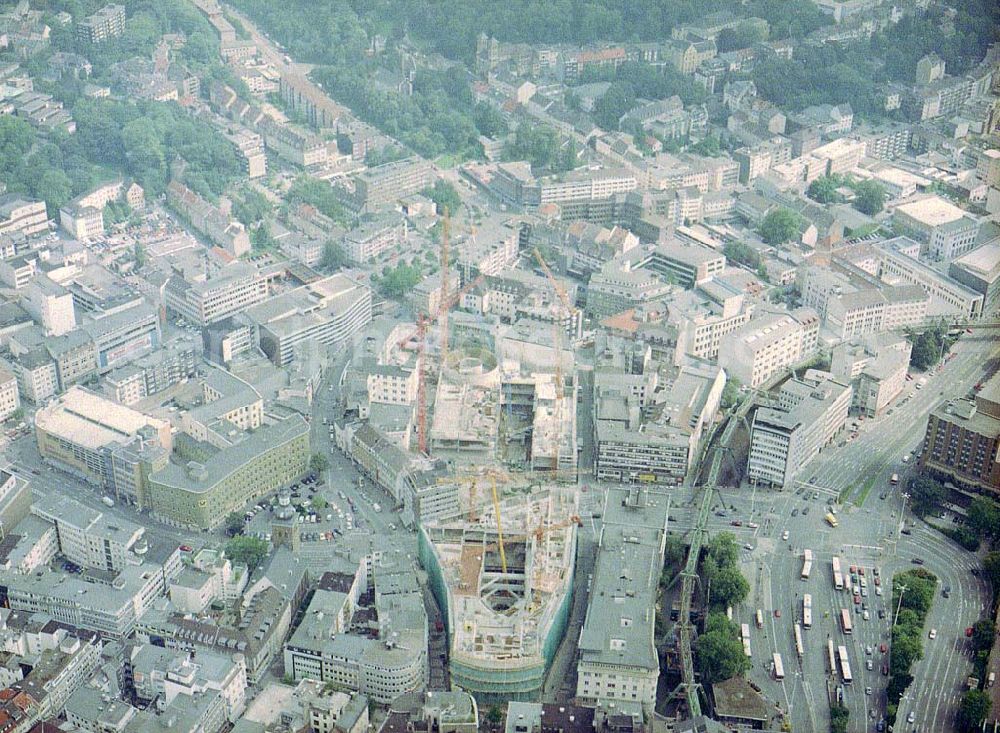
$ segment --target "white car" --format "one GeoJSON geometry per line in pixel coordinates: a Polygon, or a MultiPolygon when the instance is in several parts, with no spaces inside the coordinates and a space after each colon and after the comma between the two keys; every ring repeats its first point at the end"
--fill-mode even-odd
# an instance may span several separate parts
{"type": "Polygon", "coordinates": [[[786,542],[789,538],[790,534],[789,530],[785,530],[782,534],[782,540],[786,542]]]}
{"type": "Polygon", "coordinates": [[[936,639],[937,634],[937,630],[934,628],[932,628],[929,633],[929,639],[933,640],[936,639]]]}
{"type": "Polygon", "coordinates": [[[915,713],[916,712],[912,711],[908,714],[907,718],[907,722],[911,724],[915,722],[915,713]]]}

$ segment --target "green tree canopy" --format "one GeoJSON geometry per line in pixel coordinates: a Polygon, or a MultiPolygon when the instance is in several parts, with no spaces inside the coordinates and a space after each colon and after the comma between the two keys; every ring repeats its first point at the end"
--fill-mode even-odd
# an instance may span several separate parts
{"type": "Polygon", "coordinates": [[[947,492],[941,483],[927,476],[917,476],[910,482],[911,508],[915,515],[922,517],[929,513],[945,499],[947,492]]]}
{"type": "Polygon", "coordinates": [[[768,212],[758,228],[758,232],[764,241],[769,244],[779,244],[797,239],[801,221],[798,215],[785,207],[778,207],[768,212]]]}
{"type": "Polygon", "coordinates": [[[401,262],[394,268],[386,267],[378,281],[378,288],[385,296],[393,298],[401,298],[411,290],[421,279],[420,270],[416,267],[401,262]]]}
{"type": "Polygon", "coordinates": [[[438,211],[442,216],[446,209],[452,215],[457,214],[462,206],[462,201],[456,189],[450,182],[443,179],[439,179],[429,188],[424,190],[423,193],[436,203],[438,211]]]}
{"type": "Polygon", "coordinates": [[[994,594],[1000,592],[1000,552],[996,551],[991,551],[983,558],[983,567],[986,579],[990,582],[994,594]]]}
{"type": "Polygon", "coordinates": [[[340,244],[332,240],[328,240],[324,244],[319,265],[322,270],[329,271],[339,270],[348,264],[348,259],[346,253],[340,244]]]}
{"type": "Polygon", "coordinates": [[[225,553],[227,557],[235,563],[242,563],[247,565],[251,572],[261,563],[268,554],[269,546],[267,542],[258,538],[243,536],[236,536],[229,540],[226,546],[225,553]]]}
{"type": "Polygon", "coordinates": [[[969,690],[964,694],[960,703],[957,718],[958,729],[963,733],[970,733],[981,730],[984,722],[991,713],[992,701],[988,693],[980,690],[969,690]]]}
{"type": "Polygon", "coordinates": [[[855,186],[854,190],[855,194],[853,205],[859,211],[870,216],[873,216],[881,212],[884,206],[886,196],[885,191],[881,184],[875,181],[863,181],[855,186]]]}
{"type": "Polygon", "coordinates": [[[996,625],[991,619],[981,619],[974,624],[973,629],[972,642],[974,650],[978,651],[982,651],[991,649],[996,635],[996,625]]]}
{"type": "Polygon", "coordinates": [[[231,512],[226,516],[225,525],[226,533],[230,536],[234,536],[242,533],[245,524],[244,520],[244,516],[236,512],[231,512]]]}
{"type": "Polygon", "coordinates": [[[703,634],[696,639],[694,646],[697,667],[700,673],[702,682],[708,684],[723,681],[742,674],[749,668],[749,661],[744,652],[741,641],[734,635],[725,631],[717,630],[703,634]]]}
{"type": "Polygon", "coordinates": [[[809,186],[806,192],[808,197],[820,203],[826,204],[839,202],[843,199],[836,189],[842,184],[837,177],[830,176],[823,176],[814,180],[809,186]]]}
{"type": "Polygon", "coordinates": [[[968,511],[968,528],[977,535],[980,539],[987,540],[1000,537],[1000,505],[987,497],[977,496],[972,499],[968,511]]]}
{"type": "Polygon", "coordinates": [[[326,470],[330,465],[329,459],[325,454],[319,453],[313,453],[310,459],[310,469],[315,473],[319,474],[326,470]]]}
{"type": "Polygon", "coordinates": [[[711,598],[713,605],[721,607],[734,606],[742,602],[748,594],[750,589],[749,584],[736,566],[728,566],[720,569],[713,579],[711,586],[711,598]]]}

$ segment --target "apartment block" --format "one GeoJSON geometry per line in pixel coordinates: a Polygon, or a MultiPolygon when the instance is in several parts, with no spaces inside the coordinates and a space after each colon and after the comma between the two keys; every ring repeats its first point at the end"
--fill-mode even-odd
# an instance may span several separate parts
{"type": "Polygon", "coordinates": [[[82,567],[119,573],[130,561],[133,548],[142,540],[145,531],[143,527],[123,519],[108,517],[102,512],[67,497],[54,494],[47,494],[36,499],[31,507],[32,514],[54,525],[57,535],[59,551],[64,557],[82,567]]]}
{"type": "Polygon", "coordinates": [[[73,297],[66,289],[46,276],[39,276],[26,285],[21,303],[24,308],[45,331],[49,336],[61,336],[73,330],[77,326],[73,297]]]}
{"type": "Polygon", "coordinates": [[[981,389],[973,400],[955,400],[941,404],[930,414],[919,462],[920,471],[975,491],[991,494],[996,498],[1000,493],[1000,376],[994,375],[981,389]]]}
{"type": "Polygon", "coordinates": [[[674,287],[649,270],[634,266],[627,260],[615,260],[604,264],[598,272],[593,273],[588,285],[586,309],[588,313],[601,317],[612,316],[630,309],[655,303],[665,298],[674,291],[674,287]]]}
{"type": "Polygon", "coordinates": [[[710,279],[724,270],[726,265],[726,258],[722,253],[701,245],[680,243],[675,241],[659,245],[637,264],[685,288],[691,288],[710,279]]]}
{"type": "Polygon", "coordinates": [[[82,329],[93,343],[98,371],[104,373],[155,351],[160,347],[162,339],[160,328],[159,315],[155,307],[145,302],[141,302],[137,305],[114,312],[84,324],[82,329]]]}
{"type": "Polygon", "coordinates": [[[747,470],[747,476],[750,481],[775,486],[789,486],[800,472],[837,434],[845,425],[852,399],[851,385],[833,380],[801,381],[793,379],[782,386],[778,396],[779,408],[759,407],[753,419],[747,470]]]}
{"type": "Polygon", "coordinates": [[[287,161],[304,168],[314,168],[327,163],[329,152],[326,142],[321,138],[313,133],[290,124],[282,124],[268,119],[260,128],[262,132],[265,145],[287,161]]]}
{"type": "Polygon", "coordinates": [[[167,185],[167,201],[173,208],[189,221],[192,227],[205,236],[213,243],[224,249],[234,258],[238,258],[250,251],[250,240],[244,225],[232,216],[231,204],[225,200],[218,208],[175,179],[167,185]]]}
{"type": "Polygon", "coordinates": [[[366,170],[357,177],[354,183],[353,205],[358,211],[373,212],[387,207],[402,199],[419,192],[433,182],[433,169],[428,161],[410,158],[380,165],[366,170]]]}
{"type": "Polygon", "coordinates": [[[348,258],[355,263],[365,263],[370,262],[388,251],[397,251],[403,242],[407,241],[408,229],[406,218],[395,212],[380,215],[345,234],[342,240],[343,249],[348,258]]]}
{"type": "Polygon", "coordinates": [[[911,345],[907,338],[900,334],[879,334],[843,342],[833,348],[831,372],[838,381],[851,383],[854,389],[852,411],[867,417],[874,417],[883,413],[887,407],[905,388],[911,350],[911,345]]]}
{"type": "Polygon", "coordinates": [[[123,35],[126,21],[125,6],[110,3],[93,14],[82,19],[78,22],[76,27],[77,39],[85,43],[99,44],[110,39],[110,38],[123,35]]]}
{"type": "Polygon", "coordinates": [[[755,389],[768,382],[771,378],[812,355],[816,351],[820,320],[815,310],[807,307],[802,307],[789,312],[765,312],[756,316],[743,326],[722,338],[719,350],[719,364],[725,368],[728,376],[737,379],[743,384],[755,389]]]}

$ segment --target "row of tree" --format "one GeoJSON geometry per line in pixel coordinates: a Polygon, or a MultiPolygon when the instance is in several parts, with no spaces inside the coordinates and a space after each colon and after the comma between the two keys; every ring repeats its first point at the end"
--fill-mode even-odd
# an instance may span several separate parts
{"type": "Polygon", "coordinates": [[[899,700],[913,679],[910,670],[913,664],[922,657],[923,627],[934,598],[937,585],[937,577],[922,567],[894,575],[892,585],[892,609],[898,609],[891,628],[890,676],[887,692],[887,718],[893,724],[899,700]]]}
{"type": "Polygon", "coordinates": [[[853,193],[852,205],[859,211],[869,216],[873,216],[881,212],[884,208],[886,193],[882,185],[873,180],[855,181],[851,178],[837,175],[830,175],[821,177],[811,182],[806,192],[807,196],[820,203],[826,204],[843,202],[844,198],[839,189],[845,187],[850,188],[853,193]]]}
{"type": "Polygon", "coordinates": [[[737,625],[726,617],[725,609],[730,606],[736,606],[745,599],[749,592],[749,584],[739,570],[739,545],[733,533],[723,532],[713,538],[709,543],[701,560],[699,575],[708,594],[709,611],[703,632],[698,637],[694,645],[695,661],[703,682],[707,684],[725,680],[744,673],[749,667],[749,661],[744,653],[737,625]]]}

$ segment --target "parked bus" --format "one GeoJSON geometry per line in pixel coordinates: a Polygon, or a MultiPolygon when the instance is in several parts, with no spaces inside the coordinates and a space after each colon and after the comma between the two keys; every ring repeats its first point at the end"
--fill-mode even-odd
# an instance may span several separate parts
{"type": "Polygon", "coordinates": [[[808,579],[811,573],[812,565],[812,553],[810,549],[806,549],[804,552],[804,558],[801,573],[801,579],[805,580],[808,579]]]}
{"type": "Polygon", "coordinates": [[[829,671],[831,674],[835,674],[837,670],[837,665],[835,649],[832,639],[828,639],[827,646],[827,656],[829,667],[829,671]]]}
{"type": "Polygon", "coordinates": [[[843,633],[846,635],[852,634],[853,628],[850,613],[848,609],[841,609],[841,624],[843,633]]]}
{"type": "Polygon", "coordinates": [[[846,646],[840,645],[838,648],[838,655],[843,681],[846,684],[850,684],[853,680],[846,646]]]}
{"type": "Polygon", "coordinates": [[[835,556],[832,559],[833,577],[835,589],[839,591],[844,589],[844,583],[839,557],[835,556]]]}
{"type": "Polygon", "coordinates": [[[757,629],[763,628],[764,620],[763,614],[761,609],[757,609],[755,618],[756,622],[757,629]]]}
{"type": "Polygon", "coordinates": [[[809,629],[812,625],[812,611],[811,594],[804,594],[802,603],[803,607],[803,613],[802,615],[804,628],[809,629]]]}
{"type": "Polygon", "coordinates": [[[773,672],[776,680],[783,680],[785,675],[781,655],[777,653],[773,653],[773,672]]]}
{"type": "Polygon", "coordinates": [[[825,516],[825,520],[831,527],[835,528],[839,526],[839,523],[835,516],[831,513],[827,513],[825,516]]]}
{"type": "Polygon", "coordinates": [[[800,660],[803,659],[804,651],[801,628],[798,624],[794,624],[794,635],[797,655],[800,660]]]}

